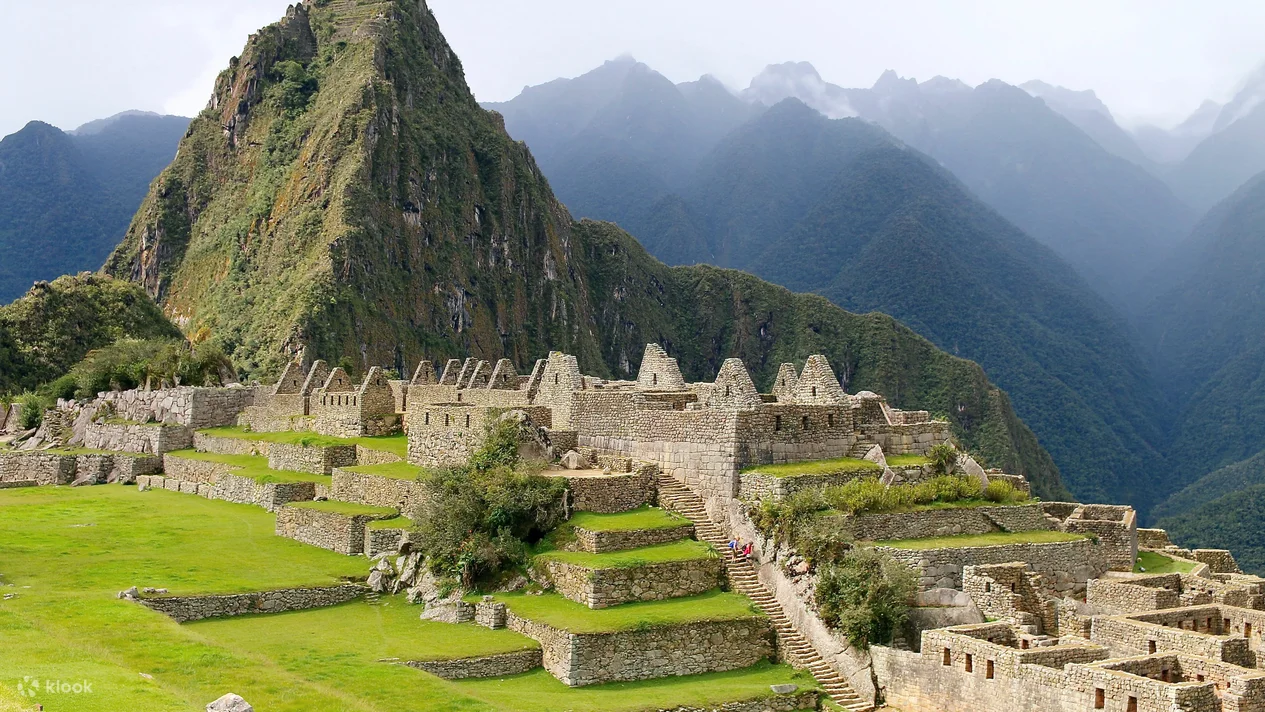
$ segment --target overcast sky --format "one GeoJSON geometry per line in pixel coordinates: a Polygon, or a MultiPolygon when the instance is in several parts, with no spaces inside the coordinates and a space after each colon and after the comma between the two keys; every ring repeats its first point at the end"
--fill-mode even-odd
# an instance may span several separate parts
{"type": "MultiPolygon", "coordinates": [[[[1225,101],[1249,72],[1265,61],[1260,32],[1265,25],[1265,4],[1257,0],[1058,0],[955,0],[929,1],[784,0],[780,3],[740,0],[431,0],[431,6],[464,64],[470,84],[481,101],[511,99],[524,86],[584,72],[615,56],[629,53],[678,82],[709,73],[740,89],[768,63],[796,60],[812,61],[826,80],[846,86],[869,86],[885,68],[922,80],[941,74],[976,84],[994,77],[1016,84],[1036,78],[1075,89],[1093,88],[1122,122],[1176,123],[1207,98],[1225,101]]],[[[191,115],[206,105],[216,73],[241,49],[248,33],[281,17],[288,2],[281,0],[0,0],[0,136],[36,118],[67,129],[130,108],[191,115]]]]}

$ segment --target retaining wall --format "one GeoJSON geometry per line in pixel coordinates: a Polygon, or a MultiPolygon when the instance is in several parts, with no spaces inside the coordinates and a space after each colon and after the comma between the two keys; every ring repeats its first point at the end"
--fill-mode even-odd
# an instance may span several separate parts
{"type": "Polygon", "coordinates": [[[138,601],[142,605],[164,614],[181,623],[210,618],[227,617],[257,613],[274,613],[331,606],[353,600],[365,592],[364,586],[356,584],[344,584],[330,587],[296,588],[226,595],[144,597],[138,601]]]}
{"type": "Polygon", "coordinates": [[[921,589],[944,588],[962,589],[962,568],[966,565],[999,564],[1020,561],[1029,563],[1035,572],[1041,574],[1054,593],[1061,595],[1081,595],[1089,578],[1100,578],[1109,568],[1095,543],[1088,539],[1067,542],[1006,544],[1006,545],[918,550],[877,547],[918,571],[921,589]]]}
{"type": "Polygon", "coordinates": [[[1040,504],[1013,506],[989,506],[928,510],[881,514],[863,514],[845,518],[845,524],[859,540],[874,541],[911,539],[969,534],[982,534],[1001,531],[1014,532],[1055,529],[1053,525],[1044,515],[1040,504]]]}
{"type": "Polygon", "coordinates": [[[448,660],[426,661],[410,661],[403,664],[449,680],[475,678],[502,677],[524,673],[542,666],[542,651],[535,649],[485,656],[448,660]]]}
{"type": "Polygon", "coordinates": [[[675,527],[655,529],[615,531],[591,531],[578,526],[573,529],[579,549],[593,553],[604,553],[655,545],[694,538],[694,525],[690,523],[675,527]]]}
{"type": "Polygon", "coordinates": [[[160,455],[173,451],[192,448],[194,441],[193,431],[183,426],[154,424],[89,423],[85,430],[83,447],[90,449],[120,451],[160,455]]]}
{"type": "Polygon", "coordinates": [[[722,561],[717,557],[713,558],[658,563],[632,567],[595,569],[555,560],[545,560],[543,565],[557,592],[565,597],[594,609],[598,609],[629,602],[658,600],[695,595],[717,588],[723,580],[722,561]]]}
{"type": "Polygon", "coordinates": [[[334,468],[331,478],[331,499],[373,506],[397,508],[404,516],[412,518],[413,514],[427,499],[426,488],[419,482],[353,472],[339,468],[334,468]]]}

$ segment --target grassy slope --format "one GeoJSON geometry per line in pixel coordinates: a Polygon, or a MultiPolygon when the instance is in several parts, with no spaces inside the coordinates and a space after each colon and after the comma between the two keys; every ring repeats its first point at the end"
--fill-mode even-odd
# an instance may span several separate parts
{"type": "Polygon", "coordinates": [[[231,438],[254,441],[308,446],[309,447],[327,447],[351,445],[358,445],[368,449],[388,452],[403,457],[407,457],[407,437],[402,434],[385,436],[348,438],[320,435],[315,433],[291,431],[277,432],[252,432],[240,426],[212,428],[199,431],[205,434],[218,437],[231,438]]]}
{"type": "Polygon", "coordinates": [[[819,475],[852,472],[874,471],[879,469],[877,463],[862,459],[845,457],[836,459],[795,462],[778,465],[761,465],[745,469],[743,473],[756,472],[777,477],[791,477],[805,475],[819,475]]]}
{"type": "Polygon", "coordinates": [[[578,512],[569,519],[566,524],[592,531],[628,531],[672,528],[690,524],[689,520],[666,510],[645,506],[634,510],[620,513],[604,514],[585,512],[578,512]]]}
{"type": "Polygon", "coordinates": [[[363,465],[341,468],[351,472],[372,475],[394,479],[410,481],[418,480],[425,471],[423,468],[402,461],[398,462],[375,465],[363,465]]]}
{"type": "Polygon", "coordinates": [[[175,593],[245,591],[299,585],[329,585],[345,575],[364,575],[365,562],[274,536],[273,516],[261,509],[162,491],[139,493],[133,487],[90,487],[0,491],[0,582],[19,597],[0,604],[0,710],[22,676],[93,682],[93,695],[39,698],[49,712],[201,711],[207,702],[233,690],[269,712],[393,712],[402,708],[422,712],[550,712],[564,708],[578,712],[624,712],[689,704],[697,706],[768,694],[768,685],[787,681],[810,687],[813,680],[784,666],[763,665],[737,672],[572,690],[540,671],[505,679],[449,683],[412,669],[377,662],[383,657],[440,658],[534,647],[534,642],[510,632],[418,621],[415,608],[388,597],[389,605],[374,607],[357,601],[330,609],[200,622],[182,626],[136,604],[115,599],[115,593],[131,585],[168,587],[175,593]]]}
{"type": "Polygon", "coordinates": [[[208,453],[190,450],[168,452],[166,456],[185,459],[219,463],[229,465],[235,468],[235,474],[254,479],[260,483],[309,482],[328,484],[331,478],[325,475],[269,469],[267,457],[260,456],[208,453]]]}
{"type": "Polygon", "coordinates": [[[624,376],[635,371],[645,342],[665,343],[691,379],[712,378],[724,357],[741,356],[761,383],[770,380],[779,363],[825,351],[852,389],[868,388],[886,394],[895,405],[951,414],[960,437],[992,464],[1026,474],[1044,497],[1062,494],[1057,468],[977,366],[949,357],[887,317],[849,315],[819,298],[797,296],[744,274],[704,268],[671,269],[654,260],[628,235],[610,225],[574,222],[552,194],[525,146],[513,142],[493,115],[478,107],[465,84],[462,68],[429,12],[412,3],[332,1],[312,9],[312,32],[318,45],[307,69],[321,84],[307,109],[290,116],[275,103],[276,80],[265,72],[253,86],[244,75],[247,59],[269,62],[305,53],[278,46],[278,27],[260,33],[216,86],[219,107],[196,118],[174,164],[160,177],[105,271],[140,279],[170,313],[187,317],[188,329],[207,325],[245,373],[273,374],[301,345],[312,356],[406,369],[418,359],[471,355],[526,364],[555,348],[574,353],[587,373],[624,376]],[[263,90],[250,104],[237,147],[229,146],[222,130],[250,85],[263,90]],[[160,248],[140,250],[143,235],[160,235],[160,248]]]}
{"type": "Polygon", "coordinates": [[[989,546],[1026,543],[1048,543],[1073,541],[1087,538],[1086,536],[1056,531],[1039,530],[1023,532],[1000,532],[978,535],[963,535],[874,542],[876,546],[915,550],[989,546]]]}
{"type": "Polygon", "coordinates": [[[593,569],[612,568],[631,568],[652,564],[710,558],[717,556],[710,544],[690,539],[676,542],[600,554],[580,551],[551,551],[540,554],[535,559],[553,560],[593,569]]]}
{"type": "Polygon", "coordinates": [[[608,632],[697,621],[723,621],[759,617],[763,615],[746,596],[716,590],[695,596],[657,601],[629,603],[607,608],[594,610],[555,594],[530,595],[519,593],[496,594],[496,600],[503,602],[519,616],[575,633],[608,632]]]}
{"type": "Polygon", "coordinates": [[[1134,569],[1135,573],[1161,574],[1168,573],[1187,573],[1195,567],[1194,563],[1180,561],[1164,555],[1153,552],[1142,551],[1138,553],[1134,569]]]}

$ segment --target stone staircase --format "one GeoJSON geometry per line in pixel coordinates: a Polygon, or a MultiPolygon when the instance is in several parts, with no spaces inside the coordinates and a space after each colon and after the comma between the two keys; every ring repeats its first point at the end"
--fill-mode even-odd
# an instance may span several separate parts
{"type": "Polygon", "coordinates": [[[767,616],[777,635],[779,649],[785,660],[794,666],[807,669],[835,703],[848,710],[862,712],[874,709],[872,705],[862,699],[851,687],[848,681],[823,659],[806,639],[793,626],[775,597],[759,581],[755,568],[750,561],[736,556],[727,546],[729,538],[708,516],[702,500],[690,490],[668,475],[660,473],[658,483],[659,503],[661,507],[677,513],[693,521],[697,538],[714,546],[723,555],[727,577],[733,590],[752,599],[767,616]]]}
{"type": "Polygon", "coordinates": [[[865,455],[878,443],[871,441],[860,440],[852,445],[848,452],[847,457],[858,459],[863,459],[865,455]]]}

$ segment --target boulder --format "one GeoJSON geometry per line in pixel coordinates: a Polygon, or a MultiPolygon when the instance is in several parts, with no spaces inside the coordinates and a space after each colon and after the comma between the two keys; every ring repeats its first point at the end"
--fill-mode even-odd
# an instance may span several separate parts
{"type": "Polygon", "coordinates": [[[792,684],[776,684],[770,686],[771,691],[778,695],[787,694],[795,693],[798,689],[798,685],[792,684]]]}
{"type": "Polygon", "coordinates": [[[240,696],[230,692],[206,706],[206,712],[254,712],[254,708],[240,696]]]}
{"type": "Polygon", "coordinates": [[[561,457],[560,462],[561,466],[565,469],[572,470],[576,470],[583,469],[585,463],[580,453],[574,450],[570,450],[561,457]]]}

